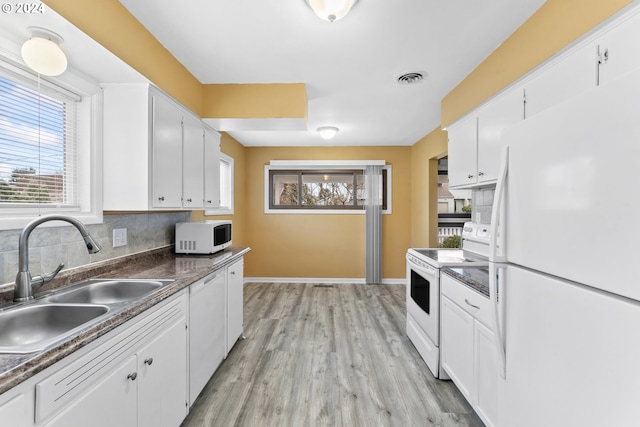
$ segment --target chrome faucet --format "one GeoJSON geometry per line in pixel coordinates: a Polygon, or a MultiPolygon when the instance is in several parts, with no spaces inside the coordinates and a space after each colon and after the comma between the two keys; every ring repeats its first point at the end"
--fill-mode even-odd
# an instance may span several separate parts
{"type": "Polygon", "coordinates": [[[19,240],[19,269],[15,281],[14,302],[21,302],[33,299],[33,290],[52,280],[64,266],[64,263],[60,263],[56,270],[50,273],[38,276],[32,278],[29,271],[28,252],[28,242],[31,232],[39,225],[48,221],[65,221],[75,226],[83,237],[87,248],[90,254],[99,252],[101,247],[90,235],[83,224],[75,218],[59,215],[50,215],[41,217],[35,219],[25,226],[21,233],[19,240]]]}

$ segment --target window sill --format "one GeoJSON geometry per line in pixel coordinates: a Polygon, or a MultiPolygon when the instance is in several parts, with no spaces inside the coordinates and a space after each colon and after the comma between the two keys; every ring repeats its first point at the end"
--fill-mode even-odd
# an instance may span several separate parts
{"type": "MultiPolygon", "coordinates": [[[[32,215],[5,217],[0,216],[0,230],[9,230],[22,229],[33,220],[40,216],[36,214],[30,214],[32,215]]],[[[42,216],[55,214],[56,215],[61,215],[70,216],[80,221],[85,225],[96,224],[103,224],[103,217],[102,213],[98,214],[75,212],[69,211],[65,212],[57,211],[50,211],[48,212],[42,212],[42,216]]],[[[61,223],[51,222],[40,225],[40,227],[56,226],[60,226],[61,223]]]]}

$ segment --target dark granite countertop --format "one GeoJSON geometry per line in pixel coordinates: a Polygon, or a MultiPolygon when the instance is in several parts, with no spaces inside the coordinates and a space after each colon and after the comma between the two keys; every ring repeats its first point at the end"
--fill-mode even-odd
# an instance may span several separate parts
{"type": "Polygon", "coordinates": [[[456,279],[469,287],[475,291],[489,298],[490,297],[489,288],[489,272],[487,266],[456,266],[454,267],[443,267],[441,271],[456,279]]]}
{"type": "MultiPolygon", "coordinates": [[[[100,322],[79,331],[73,335],[53,344],[43,351],[25,354],[14,354],[0,353],[0,394],[14,387],[119,326],[151,307],[164,300],[214,271],[235,261],[251,250],[246,247],[231,247],[221,252],[211,255],[188,255],[174,254],[172,246],[122,258],[89,265],[63,273],[38,294],[48,294],[57,289],[91,278],[165,279],[176,279],[172,283],[159,289],[132,303],[110,313],[100,322]]],[[[13,286],[4,286],[0,291],[0,304],[11,301],[13,286]]]]}

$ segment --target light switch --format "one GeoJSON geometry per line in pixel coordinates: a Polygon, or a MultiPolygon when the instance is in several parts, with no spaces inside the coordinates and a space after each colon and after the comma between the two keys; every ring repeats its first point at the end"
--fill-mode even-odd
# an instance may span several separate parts
{"type": "Polygon", "coordinates": [[[126,246],[127,244],[127,230],[126,228],[123,228],[119,229],[113,229],[113,248],[117,247],[126,246]]]}

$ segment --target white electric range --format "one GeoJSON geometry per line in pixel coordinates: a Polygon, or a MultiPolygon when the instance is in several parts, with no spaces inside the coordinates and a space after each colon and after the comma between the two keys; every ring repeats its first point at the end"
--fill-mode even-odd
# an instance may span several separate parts
{"type": "Polygon", "coordinates": [[[406,258],[406,303],[407,311],[406,328],[407,334],[433,374],[436,378],[445,379],[450,379],[441,367],[440,356],[440,268],[447,266],[488,266],[489,236],[490,225],[471,223],[464,223],[462,235],[462,249],[430,248],[412,248],[407,251],[406,258]]]}

